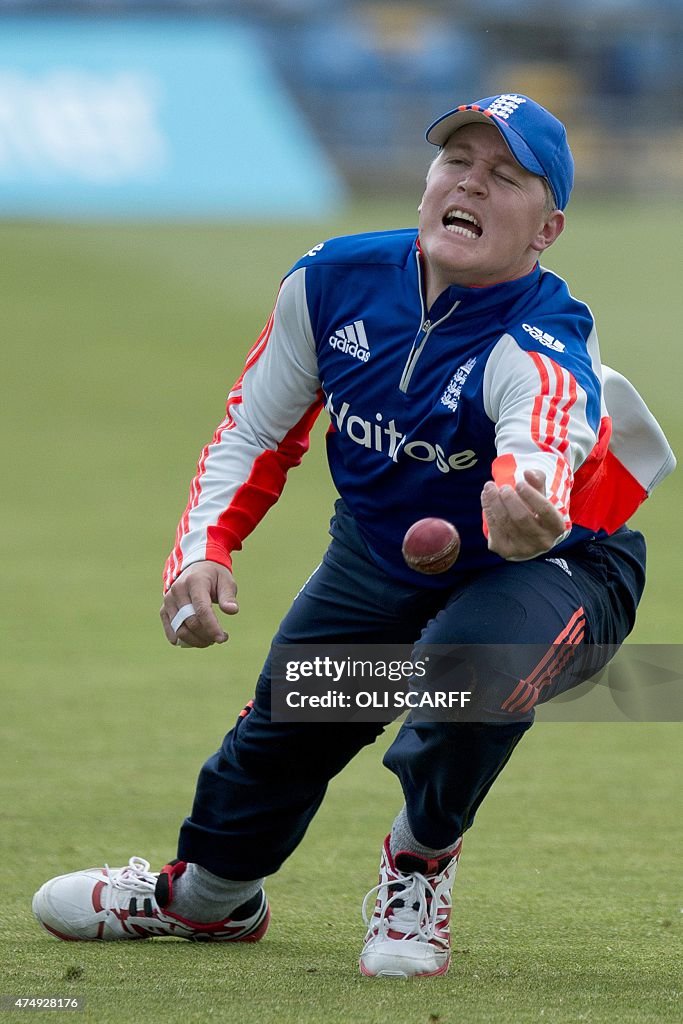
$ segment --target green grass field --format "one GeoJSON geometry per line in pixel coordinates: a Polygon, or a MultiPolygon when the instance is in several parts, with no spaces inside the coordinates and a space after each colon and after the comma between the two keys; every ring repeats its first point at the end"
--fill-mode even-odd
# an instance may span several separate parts
{"type": "MultiPolygon", "coordinates": [[[[283,498],[235,561],[242,605],[228,646],[203,652],[171,649],[158,624],[160,574],[198,453],[222,413],[224,396],[268,313],[282,272],[309,246],[336,232],[412,224],[414,203],[359,206],[327,224],[236,226],[86,226],[0,225],[4,334],[2,600],[3,707],[0,723],[2,758],[1,995],[85,996],[84,1019],[98,1023],[238,1021],[248,1024],[437,1024],[681,1021],[681,726],[674,724],[539,724],[526,739],[487,800],[467,841],[456,891],[453,965],[447,977],[425,982],[367,981],[357,974],[361,898],[375,881],[381,840],[401,801],[397,782],[379,763],[387,739],[363,753],[335,782],[302,846],[269,885],[274,923],[257,947],[199,947],[176,941],[104,945],[57,943],[40,930],[30,914],[30,895],[49,876],[102,862],[118,865],[138,853],[158,867],[174,853],[178,825],[189,809],[197,771],[249,697],[272,630],[323,551],[333,493],[323,466],[321,427],[304,465],[293,474],[283,498]]],[[[678,271],[681,206],[577,206],[568,231],[547,260],[594,309],[601,332],[603,357],[637,383],[680,453],[683,449],[679,326],[683,317],[678,271]]],[[[667,481],[635,520],[650,538],[650,579],[634,638],[640,643],[678,643],[682,640],[680,530],[681,474],[667,481]]]]}

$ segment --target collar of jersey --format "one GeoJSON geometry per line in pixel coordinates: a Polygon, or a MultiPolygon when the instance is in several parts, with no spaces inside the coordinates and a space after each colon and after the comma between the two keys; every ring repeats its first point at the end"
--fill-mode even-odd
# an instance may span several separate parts
{"type": "MultiPolygon", "coordinates": [[[[530,273],[516,279],[482,287],[475,287],[452,285],[439,295],[433,304],[426,312],[428,318],[434,321],[447,314],[448,310],[458,303],[458,318],[470,315],[480,315],[504,307],[508,308],[519,299],[537,286],[542,272],[538,261],[530,273]]],[[[420,251],[420,260],[424,259],[420,251]]]]}

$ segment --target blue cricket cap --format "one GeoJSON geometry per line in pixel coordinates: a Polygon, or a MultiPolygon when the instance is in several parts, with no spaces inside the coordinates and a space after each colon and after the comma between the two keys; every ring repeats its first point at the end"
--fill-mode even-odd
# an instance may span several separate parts
{"type": "Polygon", "coordinates": [[[454,131],[469,123],[478,122],[493,124],[498,128],[517,162],[527,170],[546,179],[553,194],[558,209],[563,210],[569,201],[574,175],[574,163],[567,139],[565,126],[545,108],[528,97],[513,93],[488,97],[471,104],[463,105],[444,114],[431,124],[426,133],[427,142],[442,147],[454,131]]]}

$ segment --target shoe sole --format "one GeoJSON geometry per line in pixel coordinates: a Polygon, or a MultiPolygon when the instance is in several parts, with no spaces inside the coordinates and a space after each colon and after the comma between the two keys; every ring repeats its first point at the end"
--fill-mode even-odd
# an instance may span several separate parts
{"type": "Polygon", "coordinates": [[[378,977],[407,979],[414,978],[426,978],[444,975],[448,972],[450,965],[450,961],[433,972],[428,972],[413,974],[408,974],[403,971],[398,971],[384,970],[374,973],[367,970],[361,962],[359,962],[359,967],[361,975],[371,978],[378,977]]]}

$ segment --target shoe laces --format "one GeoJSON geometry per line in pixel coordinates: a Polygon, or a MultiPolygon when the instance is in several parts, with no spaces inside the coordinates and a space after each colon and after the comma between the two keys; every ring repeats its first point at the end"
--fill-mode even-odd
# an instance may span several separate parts
{"type": "Polygon", "coordinates": [[[434,941],[437,937],[436,930],[438,910],[438,902],[427,877],[418,872],[402,874],[397,878],[381,881],[366,894],[362,906],[362,914],[365,924],[383,938],[388,938],[388,931],[402,933],[403,939],[416,939],[426,942],[434,941]],[[368,914],[368,903],[373,896],[380,899],[379,913],[376,908],[372,914],[368,914]]]}
{"type": "Polygon", "coordinates": [[[156,909],[156,901],[154,897],[158,875],[150,871],[150,863],[141,857],[133,856],[126,867],[111,869],[106,863],[103,870],[107,882],[102,893],[102,904],[108,916],[114,909],[127,909],[132,898],[140,895],[146,900],[152,901],[150,909],[156,909]]]}

